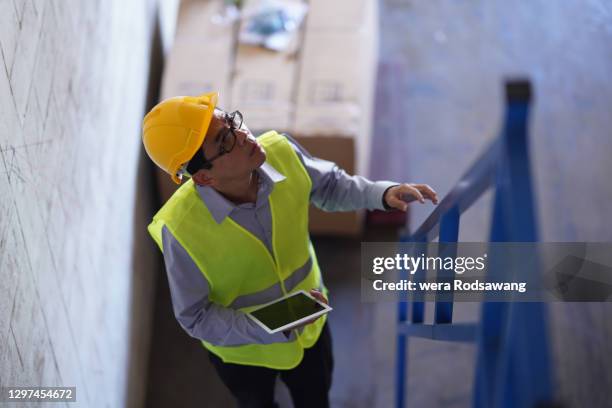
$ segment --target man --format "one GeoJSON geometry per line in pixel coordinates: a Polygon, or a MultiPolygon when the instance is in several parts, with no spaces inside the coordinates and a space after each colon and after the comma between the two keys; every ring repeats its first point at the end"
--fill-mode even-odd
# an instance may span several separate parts
{"type": "Polygon", "coordinates": [[[255,139],[244,123],[240,112],[227,113],[216,107],[218,96],[215,92],[193,97],[174,97],[161,102],[145,116],[143,124],[143,142],[150,158],[178,184],[188,175],[189,180],[182,185],[155,216],[148,229],[164,254],[176,319],[188,334],[202,341],[220,377],[242,407],[273,407],[274,384],[278,375],[288,385],[295,407],[327,407],[333,363],[330,335],[325,315],[299,328],[283,333],[269,334],[248,318],[245,313],[259,306],[299,290],[306,290],[321,301],[327,302],[327,294],[308,232],[308,207],[310,202],[327,211],[345,211],[360,208],[406,210],[407,202],[417,199],[423,203],[426,198],[437,204],[437,195],[428,185],[372,182],[362,177],[348,175],[333,163],[312,157],[289,136],[270,131],[255,139]]]}

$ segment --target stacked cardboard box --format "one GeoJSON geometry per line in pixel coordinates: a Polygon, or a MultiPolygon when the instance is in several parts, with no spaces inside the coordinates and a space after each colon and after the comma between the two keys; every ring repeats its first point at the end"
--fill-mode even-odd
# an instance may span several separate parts
{"type": "MultiPolygon", "coordinates": [[[[236,49],[236,57],[231,87],[231,107],[241,111],[244,115],[249,127],[252,131],[261,132],[273,129],[280,131],[289,131],[292,127],[293,117],[295,113],[294,95],[294,87],[296,75],[299,65],[298,54],[300,46],[301,33],[297,32],[287,49],[280,51],[274,51],[250,45],[244,45],[238,42],[236,49]]],[[[257,10],[257,6],[266,3],[246,0],[243,6],[245,16],[257,10]]],[[[300,0],[282,0],[284,4],[300,3],[300,0]]],[[[246,20],[241,20],[239,31],[243,31],[246,20]]]]}
{"type": "MultiPolygon", "coordinates": [[[[273,129],[291,134],[313,155],[336,162],[349,173],[368,174],[375,78],[377,61],[378,21],[376,0],[309,0],[307,17],[288,49],[280,52],[239,44],[237,40],[241,22],[226,24],[212,23],[223,11],[223,1],[182,0],[175,42],[164,75],[162,97],[197,94],[212,90],[220,90],[220,106],[229,110],[238,109],[243,112],[247,125],[255,133],[273,129]]],[[[355,235],[362,231],[363,211],[328,214],[313,208],[311,212],[311,233],[355,235]]],[[[165,201],[175,188],[162,177],[160,187],[165,201]]],[[[247,0],[244,4],[245,10],[257,6],[256,0],[247,0]]],[[[287,3],[301,0],[279,0],[287,3]]]]}
{"type": "Polygon", "coordinates": [[[217,90],[223,94],[228,94],[230,87],[230,71],[233,65],[235,40],[233,24],[214,24],[214,20],[219,18],[223,10],[223,3],[218,1],[182,0],[179,12],[175,39],[174,44],[166,63],[162,86],[162,98],[180,95],[195,95],[213,90],[217,90]]]}
{"type": "Polygon", "coordinates": [[[378,22],[377,11],[377,2],[373,0],[337,0],[332,2],[323,0],[311,0],[304,41],[298,90],[294,132],[301,136],[339,136],[354,139],[356,148],[355,171],[360,174],[367,175],[369,158],[375,80],[377,63],[378,22]]]}

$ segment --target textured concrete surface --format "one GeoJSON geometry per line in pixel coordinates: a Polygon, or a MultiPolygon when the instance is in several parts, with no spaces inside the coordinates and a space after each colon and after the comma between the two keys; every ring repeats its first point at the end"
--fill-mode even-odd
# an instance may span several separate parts
{"type": "Polygon", "coordinates": [[[64,406],[99,407],[139,406],[142,399],[149,330],[151,275],[155,272],[151,244],[145,240],[142,219],[149,205],[150,189],[139,182],[141,158],[140,123],[144,111],[149,69],[148,63],[154,19],[155,1],[1,0],[0,9],[0,386],[77,386],[77,403],[64,406]]]}

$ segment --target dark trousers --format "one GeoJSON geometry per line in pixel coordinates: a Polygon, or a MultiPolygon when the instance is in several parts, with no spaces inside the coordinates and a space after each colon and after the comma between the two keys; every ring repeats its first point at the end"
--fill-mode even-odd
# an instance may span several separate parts
{"type": "Polygon", "coordinates": [[[304,358],[298,366],[290,370],[274,370],[269,368],[225,363],[217,356],[209,352],[209,357],[222,381],[228,388],[237,401],[240,408],[270,408],[278,406],[274,403],[274,388],[277,374],[289,389],[295,408],[310,407],[324,408],[329,406],[328,394],[331,386],[333,366],[332,343],[330,331],[326,322],[319,338],[313,347],[304,350],[304,358]]]}

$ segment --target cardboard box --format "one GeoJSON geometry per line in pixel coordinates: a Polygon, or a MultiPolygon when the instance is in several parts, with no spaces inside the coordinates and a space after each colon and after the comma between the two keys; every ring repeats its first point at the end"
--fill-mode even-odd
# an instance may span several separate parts
{"type": "MultiPolygon", "coordinates": [[[[376,0],[310,0],[306,23],[302,25],[294,43],[295,47],[283,52],[275,52],[252,46],[238,44],[239,23],[227,25],[214,24],[213,19],[223,11],[223,0],[183,0],[179,12],[175,44],[170,54],[163,80],[162,97],[200,93],[212,90],[220,90],[220,107],[229,110],[239,109],[244,115],[245,122],[255,134],[272,129],[290,133],[314,155],[334,162],[351,174],[368,175],[371,130],[375,80],[377,61],[378,21],[376,0]]],[[[312,233],[343,235],[355,235],[361,233],[364,212],[326,213],[312,208],[310,224],[312,233]]],[[[159,184],[162,199],[167,200],[176,188],[167,175],[160,171],[159,184]]],[[[245,7],[256,3],[252,0],[245,7]]]]}
{"type": "MultiPolygon", "coordinates": [[[[219,91],[222,101],[224,95],[230,96],[230,86],[231,70],[233,66],[234,49],[237,24],[218,24],[213,22],[223,12],[223,1],[182,0],[179,10],[175,41],[166,63],[162,80],[161,99],[182,95],[196,95],[214,90],[219,91]]],[[[161,198],[165,203],[177,188],[166,173],[157,168],[157,183],[161,198]]]]}
{"type": "Polygon", "coordinates": [[[372,8],[376,6],[376,1],[370,0],[308,0],[309,9],[306,27],[308,34],[317,31],[337,31],[354,32],[365,28],[366,31],[370,31],[370,28],[365,26],[371,18],[372,8]]]}
{"type": "Polygon", "coordinates": [[[225,70],[219,70],[208,65],[209,61],[226,61],[225,66],[229,67],[230,54],[225,46],[217,45],[206,49],[191,41],[179,38],[175,43],[170,53],[170,57],[167,61],[162,89],[162,99],[180,95],[196,95],[214,90],[222,92],[229,89],[229,78],[225,70]]]}
{"type": "MultiPolygon", "coordinates": [[[[294,95],[296,78],[299,67],[298,52],[301,46],[302,36],[302,25],[293,35],[287,49],[278,52],[269,50],[256,46],[238,43],[233,77],[231,87],[231,108],[240,110],[248,120],[248,127],[256,133],[262,132],[272,129],[282,132],[291,130],[295,111],[294,95]]],[[[244,12],[245,16],[251,15],[263,5],[269,4],[264,1],[258,0],[247,0],[244,5],[244,12]]],[[[276,0],[274,4],[285,4],[290,6],[302,3],[298,0],[276,0]]],[[[248,20],[243,20],[240,27],[240,31],[244,30],[248,20]]]]}
{"type": "MultiPolygon", "coordinates": [[[[353,175],[355,165],[354,161],[355,157],[355,142],[353,138],[340,136],[323,136],[304,137],[294,136],[297,142],[301,144],[311,155],[334,162],[348,173],[353,175]]],[[[320,210],[311,204],[309,214],[309,229],[313,234],[355,236],[361,234],[363,226],[365,210],[346,212],[327,212],[320,210]]]]}
{"type": "Polygon", "coordinates": [[[296,60],[293,54],[271,51],[246,45],[239,45],[237,51],[235,74],[231,87],[231,102],[232,110],[237,109],[242,112],[251,130],[264,131],[270,129],[284,131],[289,129],[294,114],[293,91],[295,72],[297,68],[296,60]]]}
{"type": "Polygon", "coordinates": [[[235,24],[214,24],[214,20],[222,11],[221,2],[211,1],[183,0],[179,10],[176,39],[167,61],[163,77],[161,99],[179,95],[195,95],[217,89],[221,95],[229,95],[231,70],[233,63],[233,53],[235,37],[235,24]]]}
{"type": "MultiPolygon", "coordinates": [[[[311,11],[303,45],[301,73],[297,87],[296,116],[293,133],[303,136],[315,136],[333,134],[355,137],[356,155],[356,172],[364,176],[368,176],[371,145],[372,119],[378,50],[377,21],[377,11],[376,2],[371,0],[358,0],[361,23],[358,28],[349,29],[340,22],[336,29],[331,29],[333,22],[338,18],[316,21],[317,9],[327,7],[316,1],[311,2],[311,11]],[[319,26],[328,28],[323,31],[319,26]]],[[[340,1],[338,7],[348,7],[345,1],[340,1]]]]}

